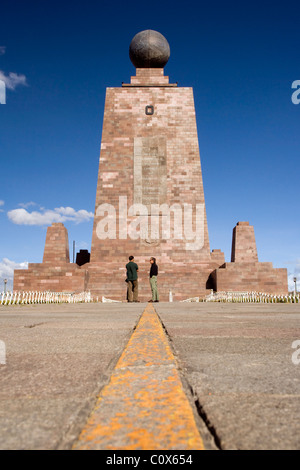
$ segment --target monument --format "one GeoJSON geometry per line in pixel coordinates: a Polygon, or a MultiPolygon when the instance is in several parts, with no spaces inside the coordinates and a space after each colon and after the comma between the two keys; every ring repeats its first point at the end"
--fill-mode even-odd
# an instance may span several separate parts
{"type": "Polygon", "coordinates": [[[119,300],[126,300],[125,267],[129,255],[133,255],[139,267],[139,283],[140,301],[147,301],[150,297],[148,273],[150,268],[149,259],[154,255],[159,266],[159,289],[161,301],[168,300],[170,290],[174,300],[182,300],[190,297],[203,296],[212,290],[248,291],[253,290],[277,294],[287,292],[287,269],[274,269],[271,263],[259,263],[257,254],[253,227],[246,222],[240,222],[234,227],[231,263],[225,263],[224,253],[220,250],[210,250],[196,122],[195,108],[192,88],[182,87],[169,82],[169,77],[164,75],[164,68],[170,57],[170,48],[166,38],[156,31],[146,30],[137,34],[130,43],[129,56],[136,69],[136,75],[131,77],[130,83],[122,83],[121,87],[107,88],[106,94],[94,221],[90,256],[83,257],[89,262],[83,262],[78,265],[69,263],[67,232],[61,223],[48,228],[43,264],[29,264],[28,270],[15,271],[14,290],[91,291],[92,295],[119,300]]]}

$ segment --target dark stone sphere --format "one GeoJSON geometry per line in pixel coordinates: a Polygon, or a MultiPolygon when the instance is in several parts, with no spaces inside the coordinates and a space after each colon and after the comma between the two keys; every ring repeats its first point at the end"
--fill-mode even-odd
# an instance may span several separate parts
{"type": "Polygon", "coordinates": [[[130,60],[136,68],[164,68],[170,56],[170,48],[168,42],[164,36],[158,32],[153,30],[145,30],[135,35],[130,44],[129,51],[130,60]]]}

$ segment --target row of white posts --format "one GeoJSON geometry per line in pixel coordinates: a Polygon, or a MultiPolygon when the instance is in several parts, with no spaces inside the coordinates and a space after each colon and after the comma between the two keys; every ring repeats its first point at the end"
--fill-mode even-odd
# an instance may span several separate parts
{"type": "MultiPolygon", "coordinates": [[[[78,294],[68,293],[44,292],[28,291],[30,292],[14,292],[0,293],[0,305],[28,304],[59,303],[82,303],[93,302],[94,300],[90,292],[83,292],[78,294]]],[[[198,297],[187,299],[182,302],[197,302],[201,301],[208,302],[220,302],[261,303],[300,303],[300,293],[285,295],[274,295],[265,293],[251,292],[222,292],[214,293],[212,292],[208,295],[203,300],[198,297]]],[[[109,299],[102,297],[102,302],[114,302],[109,299]]],[[[171,303],[174,299],[170,296],[169,300],[171,303]]],[[[98,296],[96,300],[98,303],[98,296]]]]}
{"type": "Polygon", "coordinates": [[[31,291],[27,292],[9,292],[0,294],[0,305],[28,304],[59,303],[72,303],[87,302],[91,302],[94,300],[89,292],[84,292],[77,294],[67,293],[45,292],[40,292],[31,291]]]}
{"type": "Polygon", "coordinates": [[[204,298],[206,302],[224,302],[257,303],[300,303],[300,293],[294,294],[294,293],[287,295],[275,295],[266,293],[254,292],[223,292],[213,293],[213,292],[204,298]]]}

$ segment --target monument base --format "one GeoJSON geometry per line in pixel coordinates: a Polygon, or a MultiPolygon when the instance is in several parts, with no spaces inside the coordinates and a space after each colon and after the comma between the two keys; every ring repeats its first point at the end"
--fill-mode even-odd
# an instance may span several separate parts
{"type": "Polygon", "coordinates": [[[35,291],[42,292],[46,291],[57,292],[80,293],[87,290],[87,273],[85,269],[71,263],[67,263],[56,266],[52,266],[42,263],[30,263],[27,270],[15,270],[14,275],[14,291],[35,291]]]}
{"type": "Polygon", "coordinates": [[[287,270],[284,268],[273,268],[272,263],[266,262],[235,262],[233,263],[226,263],[214,271],[211,275],[214,290],[218,292],[226,291],[245,292],[259,292],[277,295],[287,295],[287,270]]]}
{"type": "Polygon", "coordinates": [[[231,263],[226,263],[212,272],[211,277],[214,290],[218,292],[225,291],[245,292],[253,291],[271,294],[276,294],[285,295],[288,293],[287,272],[286,268],[274,268],[271,262],[259,262],[258,257],[255,238],[254,229],[248,222],[238,222],[233,230],[232,239],[232,244],[231,263]]]}
{"type": "Polygon", "coordinates": [[[30,263],[27,270],[15,270],[14,275],[14,291],[42,291],[79,293],[87,290],[87,276],[85,268],[81,268],[76,264],[70,264],[68,233],[66,227],[61,223],[53,223],[47,230],[43,259],[43,263],[30,263]]]}
{"type": "MultiPolygon", "coordinates": [[[[211,292],[210,274],[217,266],[215,262],[208,260],[208,263],[195,264],[187,266],[182,263],[173,263],[172,265],[164,266],[158,263],[158,289],[160,301],[169,301],[169,296],[171,291],[173,301],[178,301],[193,297],[204,297],[211,292]]],[[[88,289],[94,297],[98,297],[99,301],[103,296],[113,300],[123,301],[127,299],[127,294],[126,271],[125,266],[128,260],[124,260],[123,263],[118,264],[114,263],[108,263],[102,264],[98,263],[86,265],[88,273],[88,289]]],[[[139,267],[138,279],[139,299],[142,302],[146,302],[151,299],[151,291],[149,277],[150,263],[141,262],[137,257],[135,260],[139,267]]]]}
{"type": "MultiPolygon", "coordinates": [[[[158,282],[158,289],[161,301],[169,301],[170,291],[175,302],[195,297],[204,297],[213,290],[217,292],[224,291],[254,291],[275,294],[288,294],[287,272],[285,268],[273,268],[272,263],[258,261],[253,227],[247,222],[239,222],[233,231],[232,258],[232,263],[225,263],[224,253],[219,250],[214,250],[200,263],[176,261],[171,262],[164,262],[158,258],[157,262],[159,267],[158,282]]],[[[14,270],[14,291],[26,291],[79,292],[90,291],[93,297],[101,300],[103,296],[113,300],[126,301],[127,297],[126,270],[127,258],[123,257],[117,262],[88,262],[80,266],[70,263],[67,231],[63,224],[52,224],[47,231],[43,263],[30,263],[27,270],[14,270]]],[[[134,259],[139,267],[139,301],[146,302],[151,299],[151,291],[149,283],[149,273],[150,269],[149,256],[141,254],[134,259]]]]}

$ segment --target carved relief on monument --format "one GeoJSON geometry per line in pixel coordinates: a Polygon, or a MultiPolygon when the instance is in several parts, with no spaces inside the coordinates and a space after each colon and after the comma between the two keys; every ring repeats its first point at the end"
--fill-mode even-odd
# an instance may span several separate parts
{"type": "Polygon", "coordinates": [[[141,235],[141,244],[144,245],[158,246],[164,215],[160,212],[154,210],[154,206],[160,206],[167,203],[167,168],[166,139],[163,135],[153,137],[134,137],[134,204],[142,204],[145,208],[145,214],[139,215],[147,218],[147,223],[148,228],[147,233],[141,235]]]}
{"type": "Polygon", "coordinates": [[[134,204],[142,204],[147,207],[149,216],[151,214],[151,204],[162,204],[167,203],[167,166],[166,143],[166,138],[162,136],[158,136],[156,137],[138,137],[134,138],[134,204]]]}

